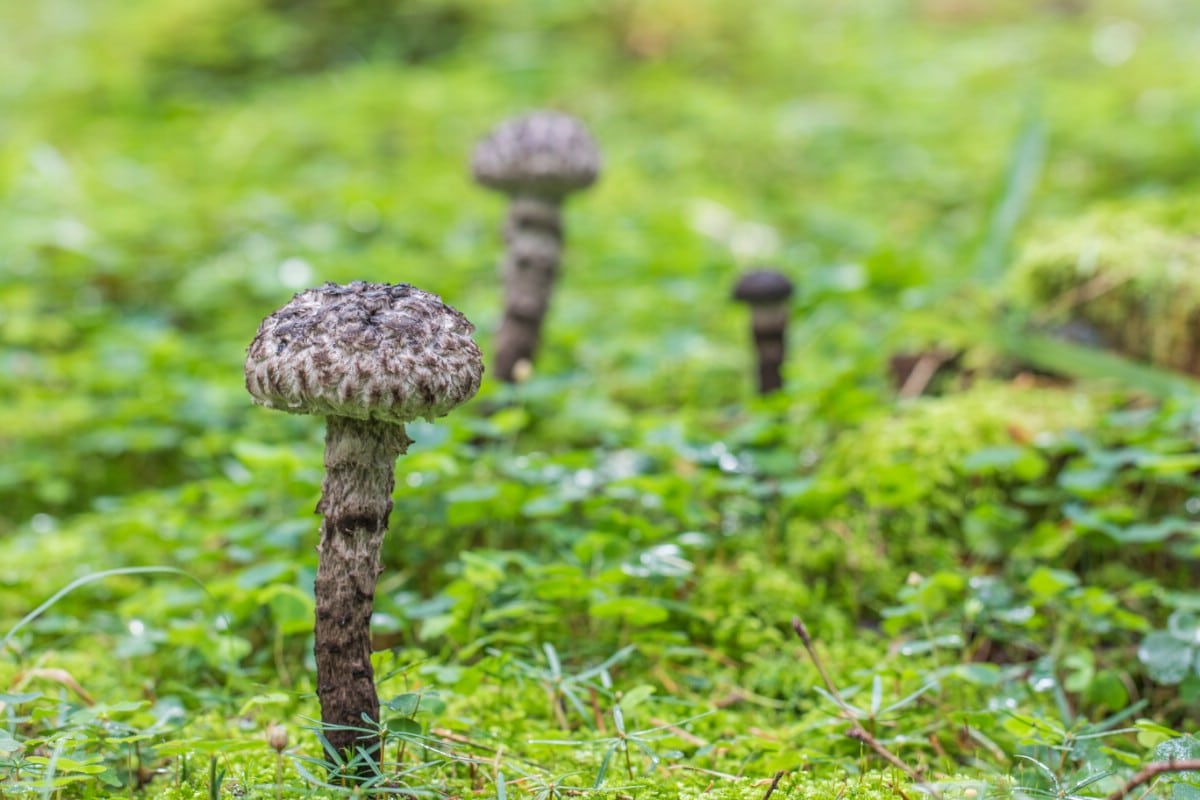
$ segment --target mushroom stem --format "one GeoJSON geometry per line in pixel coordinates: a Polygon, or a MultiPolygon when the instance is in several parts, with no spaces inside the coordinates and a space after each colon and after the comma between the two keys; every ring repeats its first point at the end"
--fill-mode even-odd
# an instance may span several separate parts
{"type": "Polygon", "coordinates": [[[753,305],[751,311],[751,327],[759,364],[759,393],[764,396],[782,388],[783,384],[781,370],[785,355],[786,328],[789,315],[786,303],[753,305]]]}
{"type": "Polygon", "coordinates": [[[760,269],[744,273],[734,287],[733,299],[747,303],[750,307],[752,332],[759,361],[759,395],[768,395],[782,388],[781,368],[784,358],[786,331],[789,315],[788,301],[794,290],[794,286],[786,276],[776,271],[760,269]]]}
{"type": "Polygon", "coordinates": [[[540,332],[560,266],[563,243],[561,204],[557,199],[525,196],[515,198],[510,206],[504,232],[507,249],[503,270],[505,289],[505,311],[496,339],[495,368],[501,380],[512,383],[517,379],[518,365],[524,362],[532,362],[539,344],[540,332]]]}
{"type": "Polygon", "coordinates": [[[361,745],[379,763],[378,739],[360,731],[379,719],[379,704],[371,662],[370,622],[383,538],[388,526],[396,460],[411,443],[403,425],[331,415],[327,420],[324,481],[317,512],[323,515],[318,553],[319,561],[314,590],[316,599],[315,650],[318,695],[326,737],[332,750],[349,760],[361,745]]]}

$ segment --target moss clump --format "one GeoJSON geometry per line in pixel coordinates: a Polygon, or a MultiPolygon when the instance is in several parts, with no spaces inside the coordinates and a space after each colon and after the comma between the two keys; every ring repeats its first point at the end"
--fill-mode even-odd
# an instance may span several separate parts
{"type": "Polygon", "coordinates": [[[1200,236],[1170,228],[1161,210],[1149,209],[1144,213],[1126,209],[1100,211],[1046,228],[1029,247],[1013,273],[1014,287],[1021,301],[1034,308],[1037,321],[1086,331],[1089,338],[1133,358],[1200,376],[1200,236]]]}
{"type": "MultiPolygon", "coordinates": [[[[1072,429],[1085,429],[1097,419],[1096,401],[1079,392],[988,383],[957,395],[924,399],[873,419],[835,441],[818,472],[825,506],[819,514],[821,537],[792,543],[803,548],[809,559],[815,558],[826,539],[853,561],[844,566],[859,579],[852,581],[861,602],[868,606],[888,598],[908,570],[924,568],[931,563],[948,564],[961,557],[964,545],[986,557],[988,548],[973,547],[964,535],[965,523],[973,508],[1002,501],[1018,485],[1037,482],[1049,467],[1037,447],[1050,444],[1057,435],[1072,429]],[[972,460],[985,453],[1002,454],[1007,459],[1004,474],[981,480],[972,460]]],[[[803,526],[797,526],[792,537],[800,536],[803,526]]]]}
{"type": "Polygon", "coordinates": [[[1072,429],[1086,429],[1096,418],[1095,400],[1080,392],[1009,384],[984,384],[959,394],[919,400],[888,415],[878,416],[837,439],[822,466],[821,471],[869,507],[905,507],[917,503],[946,500],[948,510],[960,509],[969,498],[963,494],[960,477],[965,459],[979,450],[1005,445],[1023,445],[1072,429]],[[935,497],[944,492],[952,493],[952,497],[935,497]]]}

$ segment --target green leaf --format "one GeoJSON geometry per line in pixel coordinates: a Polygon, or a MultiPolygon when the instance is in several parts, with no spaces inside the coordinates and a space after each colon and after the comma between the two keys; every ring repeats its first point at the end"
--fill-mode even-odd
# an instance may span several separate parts
{"type": "Polygon", "coordinates": [[[1149,523],[1136,523],[1125,526],[1116,526],[1106,531],[1110,537],[1120,542],[1129,543],[1150,543],[1164,541],[1175,534],[1197,530],[1195,523],[1179,518],[1167,518],[1157,522],[1149,523]]]}
{"type": "Polygon", "coordinates": [[[23,745],[19,741],[12,737],[10,733],[4,729],[0,729],[0,754],[8,754],[16,752],[22,749],[23,745]]]}
{"type": "MultiPolygon", "coordinates": [[[[1170,789],[1172,800],[1200,800],[1200,785],[1182,782],[1183,778],[1178,777],[1171,781],[1170,789]]],[[[1194,774],[1192,771],[1179,773],[1180,776],[1186,776],[1194,774]]]]}
{"type": "Polygon", "coordinates": [[[1031,482],[1042,476],[1047,468],[1047,461],[1038,452],[1030,448],[1014,446],[998,446],[975,451],[964,458],[961,467],[967,475],[987,475],[999,473],[1007,473],[1020,480],[1031,482]]]}
{"type": "Polygon", "coordinates": [[[521,506],[521,514],[526,517],[533,518],[551,518],[561,514],[569,507],[566,501],[562,496],[555,494],[545,494],[528,501],[521,506]]]}
{"type": "Polygon", "coordinates": [[[1078,467],[1063,471],[1058,477],[1058,484],[1064,489],[1076,495],[1086,498],[1095,497],[1105,489],[1111,486],[1114,480],[1114,474],[1110,469],[1093,466],[1091,467],[1078,467]]]}
{"type": "Polygon", "coordinates": [[[652,696],[656,690],[654,686],[646,684],[641,684],[628,691],[623,693],[619,702],[622,709],[628,712],[632,710],[652,696]]]}
{"type": "Polygon", "coordinates": [[[998,665],[979,663],[955,664],[939,674],[952,675],[968,683],[978,686],[987,687],[996,686],[1004,683],[1006,679],[998,665]]]}
{"type": "Polygon", "coordinates": [[[287,635],[306,634],[312,631],[314,622],[315,604],[314,600],[308,593],[293,585],[287,584],[272,584],[261,589],[257,594],[259,604],[269,607],[273,618],[281,633],[287,635]]]}
{"type": "Polygon", "coordinates": [[[930,653],[940,649],[961,649],[964,643],[963,638],[960,634],[954,633],[946,634],[929,639],[918,640],[902,643],[897,650],[902,654],[908,656],[930,653]]]}
{"type": "Polygon", "coordinates": [[[282,692],[273,692],[269,693],[255,695],[247,699],[241,706],[238,712],[240,716],[246,716],[250,711],[266,707],[268,707],[278,710],[284,708],[291,700],[290,696],[282,692]]]}
{"type": "Polygon", "coordinates": [[[422,695],[418,692],[407,692],[399,695],[386,703],[387,707],[391,710],[405,716],[410,717],[415,715],[420,705],[422,695]]]}
{"type": "Polygon", "coordinates": [[[452,628],[457,623],[457,618],[451,614],[442,614],[424,618],[420,626],[420,639],[435,639],[443,635],[452,628]]]}
{"type": "Polygon", "coordinates": [[[242,571],[237,577],[236,584],[239,589],[246,590],[252,589],[277,580],[294,569],[294,564],[288,562],[276,561],[257,564],[242,571]]]}
{"type": "Polygon", "coordinates": [[[53,761],[55,772],[60,773],[87,775],[96,775],[105,771],[106,767],[101,764],[84,762],[61,756],[56,759],[40,756],[28,756],[27,761],[34,764],[48,765],[53,761]]]}
{"type": "Polygon", "coordinates": [[[1138,459],[1138,467],[1152,475],[1161,476],[1177,475],[1184,476],[1191,476],[1200,470],[1200,454],[1194,453],[1184,453],[1160,454],[1154,453],[1138,459]]]}
{"type": "Polygon", "coordinates": [[[1159,743],[1154,750],[1154,761],[1165,761],[1188,760],[1200,758],[1200,740],[1193,736],[1181,736],[1159,743]]]}
{"type": "Polygon", "coordinates": [[[1079,577],[1072,572],[1054,569],[1042,566],[1034,570],[1026,580],[1026,585],[1032,594],[1034,603],[1044,603],[1079,585],[1079,577]]]}
{"type": "Polygon", "coordinates": [[[1097,673],[1086,687],[1084,693],[1089,703],[1096,707],[1114,710],[1126,708],[1130,703],[1129,691],[1125,682],[1119,674],[1111,670],[1105,670],[1097,673]]]}
{"type": "Polygon", "coordinates": [[[665,621],[669,616],[668,612],[658,604],[648,599],[635,597],[618,597],[593,602],[589,609],[590,614],[597,619],[614,618],[620,618],[629,624],[642,626],[658,624],[665,621]]]}
{"type": "Polygon", "coordinates": [[[391,734],[398,737],[410,739],[420,737],[423,732],[423,728],[420,723],[409,717],[402,716],[389,718],[385,723],[387,728],[391,734]]]}
{"type": "Polygon", "coordinates": [[[496,589],[505,579],[505,567],[508,560],[503,554],[463,552],[461,556],[463,567],[463,579],[472,586],[484,592],[490,592],[496,589]]]}
{"type": "Polygon", "coordinates": [[[877,716],[882,706],[883,687],[882,678],[878,673],[873,675],[871,696],[868,710],[869,716],[873,718],[877,716]]]}
{"type": "Polygon", "coordinates": [[[1149,719],[1140,719],[1132,726],[1138,731],[1137,735],[1138,743],[1147,748],[1155,747],[1168,740],[1182,736],[1180,732],[1149,719]]]}
{"type": "Polygon", "coordinates": [[[484,484],[480,485],[468,484],[453,489],[444,493],[443,498],[450,505],[461,503],[474,503],[493,499],[499,494],[499,487],[494,484],[484,484]]]}
{"type": "Polygon", "coordinates": [[[0,705],[9,706],[17,706],[38,699],[43,696],[41,692],[31,692],[29,693],[21,693],[17,694],[9,693],[0,693],[0,705]]]}
{"type": "Polygon", "coordinates": [[[1167,629],[1171,636],[1196,648],[1200,648],[1200,612],[1181,609],[1172,613],[1168,619],[1167,629]]]}
{"type": "Polygon", "coordinates": [[[1145,637],[1138,649],[1138,658],[1146,667],[1151,678],[1160,683],[1171,685],[1181,683],[1192,670],[1196,657],[1194,649],[1166,631],[1154,631],[1145,637]]]}

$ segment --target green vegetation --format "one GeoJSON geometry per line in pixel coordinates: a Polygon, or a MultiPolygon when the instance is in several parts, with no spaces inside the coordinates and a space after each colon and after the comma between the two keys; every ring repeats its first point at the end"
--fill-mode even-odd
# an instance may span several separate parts
{"type": "MultiPolygon", "coordinates": [[[[1129,785],[1147,764],[1200,758],[1200,683],[1200,409],[1191,383],[1149,367],[1118,364],[1123,381],[1069,381],[1030,370],[1053,360],[1063,374],[1095,373],[1098,354],[1038,335],[1077,285],[1078,239],[1113,235],[1114,269],[1136,269],[1137,297],[1165,298],[1118,348],[1136,356],[1190,350],[1195,279],[1170,271],[1171,253],[1194,254],[1200,7],[1152,1],[858,0],[843,2],[680,0],[305,2],[297,0],[39,0],[0,8],[0,595],[0,798],[401,796],[506,798],[1018,797],[1200,797],[1200,770],[1171,770],[1129,785]],[[300,289],[326,281],[405,281],[441,295],[473,320],[486,357],[500,319],[503,199],[472,184],[468,160],[474,141],[504,117],[532,108],[559,108],[587,121],[605,156],[601,180],[565,205],[565,260],[532,378],[511,387],[486,374],[479,398],[449,417],[408,426],[415,443],[400,463],[373,620],[385,771],[368,791],[330,770],[317,737],[312,632],[322,421],[255,409],[242,386],[243,357],[260,319],[300,289]],[[728,299],[738,273],[768,264],[796,282],[783,392],[758,398],[746,311],[728,299]],[[894,387],[892,355],[941,353],[928,380],[894,387]]],[[[1087,321],[1111,326],[1135,314],[1113,295],[1087,321]]]]}
{"type": "MultiPolygon", "coordinates": [[[[1155,219],[1173,210],[1140,204],[1127,208],[1092,213],[1041,232],[1015,271],[1015,282],[1038,310],[1042,324],[1083,325],[1078,331],[1126,354],[1194,375],[1200,374],[1200,353],[1194,341],[1200,325],[1200,286],[1196,274],[1200,263],[1200,246],[1192,233],[1175,231],[1155,219]]],[[[1173,213],[1187,220],[1184,208],[1173,213]]]]}

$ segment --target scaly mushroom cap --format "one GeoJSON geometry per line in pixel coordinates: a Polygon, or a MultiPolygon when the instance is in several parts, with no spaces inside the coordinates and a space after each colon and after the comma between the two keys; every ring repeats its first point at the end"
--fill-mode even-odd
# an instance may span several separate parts
{"type": "Polygon", "coordinates": [[[537,111],[503,122],[476,145],[471,168],[475,179],[485,186],[513,195],[532,195],[558,199],[574,191],[588,187],[595,181],[600,171],[601,161],[597,145],[582,123],[570,115],[552,111],[537,111]]]}
{"type": "Polygon", "coordinates": [[[292,301],[263,320],[247,353],[245,383],[256,404],[293,413],[370,419],[400,424],[416,419],[440,416],[473,397],[480,385],[483,369],[481,353],[471,336],[475,328],[460,312],[442,302],[439,297],[406,284],[392,285],[357,281],[345,286],[332,283],[296,294],[292,301]]]}
{"type": "Polygon", "coordinates": [[[735,285],[733,293],[733,299],[752,304],[760,304],[782,302],[790,298],[793,292],[793,284],[786,276],[771,270],[756,270],[744,274],[735,285]]]}

